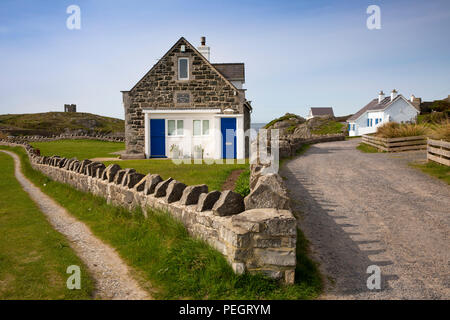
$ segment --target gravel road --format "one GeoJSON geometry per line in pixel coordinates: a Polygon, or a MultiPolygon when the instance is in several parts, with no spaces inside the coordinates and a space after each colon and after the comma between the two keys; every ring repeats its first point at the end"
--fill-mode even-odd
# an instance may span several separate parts
{"type": "Polygon", "coordinates": [[[312,145],[305,154],[287,163],[281,171],[293,200],[294,211],[298,217],[299,226],[310,241],[313,258],[320,263],[321,270],[326,277],[326,289],[322,299],[450,299],[450,187],[445,183],[408,166],[408,162],[426,160],[425,151],[417,151],[393,154],[383,153],[368,154],[355,150],[361,139],[353,139],[348,141],[331,142],[312,145]],[[381,268],[381,289],[368,290],[367,283],[368,276],[367,267],[375,264],[381,268]]]}
{"type": "Polygon", "coordinates": [[[71,246],[80,258],[84,261],[95,281],[96,289],[94,297],[100,299],[128,300],[129,299],[151,299],[150,295],[140,287],[130,274],[129,268],[121,259],[114,249],[104,243],[93,235],[90,229],[83,223],[77,220],[62,207],[32,184],[22,173],[20,169],[20,160],[16,154],[8,151],[2,151],[13,157],[15,162],[15,175],[23,188],[38,205],[40,209],[45,215],[54,228],[66,237],[69,241],[71,246]]]}

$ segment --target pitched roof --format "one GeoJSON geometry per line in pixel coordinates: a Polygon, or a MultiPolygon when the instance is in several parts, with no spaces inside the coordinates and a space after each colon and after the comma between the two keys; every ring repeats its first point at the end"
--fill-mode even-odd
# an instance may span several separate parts
{"type": "MultiPolygon", "coordinates": [[[[367,111],[382,110],[386,109],[389,105],[398,99],[401,98],[405,99],[410,105],[411,103],[407,100],[400,94],[392,101],[390,96],[386,97],[378,103],[378,98],[376,98],[371,101],[365,106],[352,116],[346,120],[348,121],[352,121],[356,120],[363,114],[367,111]]],[[[417,110],[414,106],[413,107],[417,110]]]]}
{"type": "Polygon", "coordinates": [[[147,76],[148,75],[167,57],[174,49],[180,42],[182,42],[191,48],[200,58],[223,78],[227,84],[228,84],[233,88],[237,90],[236,86],[232,83],[230,79],[228,79],[201,54],[192,44],[183,37],[181,37],[164,55],[164,56],[157,61],[153,66],[128,92],[134,90],[147,76]]]}
{"type": "Polygon", "coordinates": [[[244,63],[213,63],[212,66],[213,66],[226,78],[231,81],[245,81],[245,74],[244,63]]]}
{"type": "Polygon", "coordinates": [[[331,107],[311,107],[311,112],[313,116],[317,116],[330,115],[334,116],[333,108],[331,107]]]}

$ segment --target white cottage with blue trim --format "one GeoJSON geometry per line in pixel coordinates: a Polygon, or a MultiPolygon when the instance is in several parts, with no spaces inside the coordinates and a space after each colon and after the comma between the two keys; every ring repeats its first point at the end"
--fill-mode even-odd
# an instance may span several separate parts
{"type": "Polygon", "coordinates": [[[250,128],[250,114],[252,110],[250,103],[245,97],[245,76],[244,63],[210,63],[210,49],[206,44],[205,36],[201,38],[201,45],[196,49],[182,36],[169,50],[130,91],[122,91],[125,114],[125,132],[126,152],[121,158],[206,158],[215,159],[226,158],[243,159],[248,157],[249,139],[246,133],[250,128]]]}
{"type": "Polygon", "coordinates": [[[380,91],[378,98],[374,99],[347,120],[348,124],[349,136],[359,136],[376,132],[378,127],[388,122],[408,123],[415,122],[417,115],[421,112],[413,104],[394,89],[388,97],[385,97],[383,91],[380,91]]]}

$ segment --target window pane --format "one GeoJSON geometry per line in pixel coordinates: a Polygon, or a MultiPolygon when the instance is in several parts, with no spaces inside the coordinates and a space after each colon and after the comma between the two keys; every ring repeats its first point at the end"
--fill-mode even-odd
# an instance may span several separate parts
{"type": "Polygon", "coordinates": [[[175,133],[175,120],[168,120],[168,135],[170,136],[175,135],[176,131],[175,133]]]}
{"type": "Polygon", "coordinates": [[[203,120],[203,129],[202,134],[205,135],[209,135],[209,120],[203,120]]]}
{"type": "Polygon", "coordinates": [[[188,59],[179,59],[179,79],[187,79],[188,77],[188,59]]]}
{"type": "Polygon", "coordinates": [[[198,136],[201,135],[201,121],[199,120],[193,120],[193,134],[194,136],[198,136]]]}
{"type": "Polygon", "coordinates": [[[183,135],[183,120],[177,120],[177,135],[183,135]]]}

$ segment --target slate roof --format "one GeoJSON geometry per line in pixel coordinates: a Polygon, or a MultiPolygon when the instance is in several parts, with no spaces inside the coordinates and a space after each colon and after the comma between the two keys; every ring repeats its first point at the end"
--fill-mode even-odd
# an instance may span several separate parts
{"type": "Polygon", "coordinates": [[[329,115],[334,116],[333,108],[331,107],[311,107],[311,110],[312,116],[320,116],[329,115]]]}
{"type": "MultiPolygon", "coordinates": [[[[378,98],[374,99],[352,116],[346,120],[348,121],[352,121],[356,120],[363,114],[367,111],[378,110],[382,110],[389,106],[391,102],[391,100],[390,96],[386,96],[379,104],[378,102],[378,98]]],[[[396,96],[400,98],[400,95],[396,96]]]]}
{"type": "Polygon", "coordinates": [[[244,63],[212,63],[213,67],[215,67],[227,80],[232,81],[245,81],[245,74],[244,63]]]}

